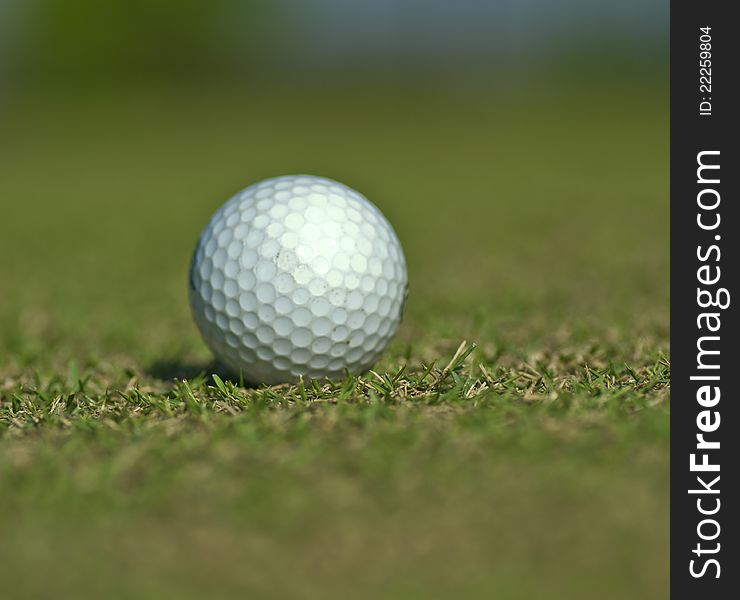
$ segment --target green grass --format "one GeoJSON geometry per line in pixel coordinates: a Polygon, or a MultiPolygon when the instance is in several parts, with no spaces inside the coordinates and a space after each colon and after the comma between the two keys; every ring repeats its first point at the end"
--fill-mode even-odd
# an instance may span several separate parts
{"type": "Polygon", "coordinates": [[[507,96],[490,90],[293,89],[269,87],[263,89],[173,90],[145,87],[104,94],[10,99],[0,115],[0,276],[0,578],[12,597],[59,597],[536,598],[656,598],[668,595],[668,439],[669,435],[667,97],[658,89],[529,90],[507,96]],[[372,373],[342,381],[246,389],[219,373],[190,319],[186,291],[187,264],[198,233],[212,211],[235,190],[263,177],[296,171],[331,176],[363,191],[390,217],[405,247],[410,271],[410,295],[401,331],[372,373]]]}

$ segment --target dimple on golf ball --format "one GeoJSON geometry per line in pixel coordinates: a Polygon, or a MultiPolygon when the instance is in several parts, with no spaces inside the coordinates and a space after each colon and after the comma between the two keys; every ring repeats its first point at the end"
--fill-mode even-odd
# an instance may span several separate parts
{"type": "Polygon", "coordinates": [[[271,178],[245,188],[219,208],[201,234],[192,259],[189,276],[189,293],[193,316],[204,339],[218,360],[250,382],[270,384],[295,381],[301,376],[309,378],[341,378],[346,370],[356,375],[370,369],[400,325],[407,289],[407,271],[403,251],[395,232],[381,212],[362,195],[341,183],[322,177],[299,175],[271,178]]]}

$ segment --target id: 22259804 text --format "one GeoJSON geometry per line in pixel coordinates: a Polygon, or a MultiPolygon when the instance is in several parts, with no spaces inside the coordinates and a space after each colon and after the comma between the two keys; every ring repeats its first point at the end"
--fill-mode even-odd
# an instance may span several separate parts
{"type": "Polygon", "coordinates": [[[712,110],[712,46],[711,27],[699,27],[699,92],[700,96],[699,111],[700,115],[705,116],[711,116],[712,110]]]}

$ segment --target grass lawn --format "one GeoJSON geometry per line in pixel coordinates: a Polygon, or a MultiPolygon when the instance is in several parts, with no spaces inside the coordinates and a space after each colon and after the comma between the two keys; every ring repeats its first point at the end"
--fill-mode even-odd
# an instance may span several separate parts
{"type": "Polygon", "coordinates": [[[0,116],[0,576],[9,597],[485,598],[652,599],[668,596],[669,349],[668,344],[668,98],[663,88],[539,90],[506,95],[479,89],[440,90],[296,88],[170,90],[142,87],[92,95],[5,99],[0,116]],[[216,207],[239,188],[264,177],[299,172],[330,176],[362,191],[388,215],[405,247],[411,289],[403,326],[373,373],[342,381],[246,390],[220,375],[190,318],[186,289],[187,267],[198,233],[216,207]]]}

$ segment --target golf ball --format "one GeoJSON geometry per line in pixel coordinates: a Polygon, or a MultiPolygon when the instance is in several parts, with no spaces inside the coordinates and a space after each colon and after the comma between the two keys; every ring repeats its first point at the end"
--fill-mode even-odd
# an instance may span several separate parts
{"type": "Polygon", "coordinates": [[[358,192],[336,181],[316,176],[296,175],[270,178],[243,189],[218,209],[202,232],[190,265],[189,292],[193,316],[205,341],[219,360],[250,383],[275,383],[295,381],[300,377],[341,378],[346,370],[356,375],[371,368],[399,326],[407,290],[407,271],[403,251],[394,230],[379,209],[358,192]]]}

